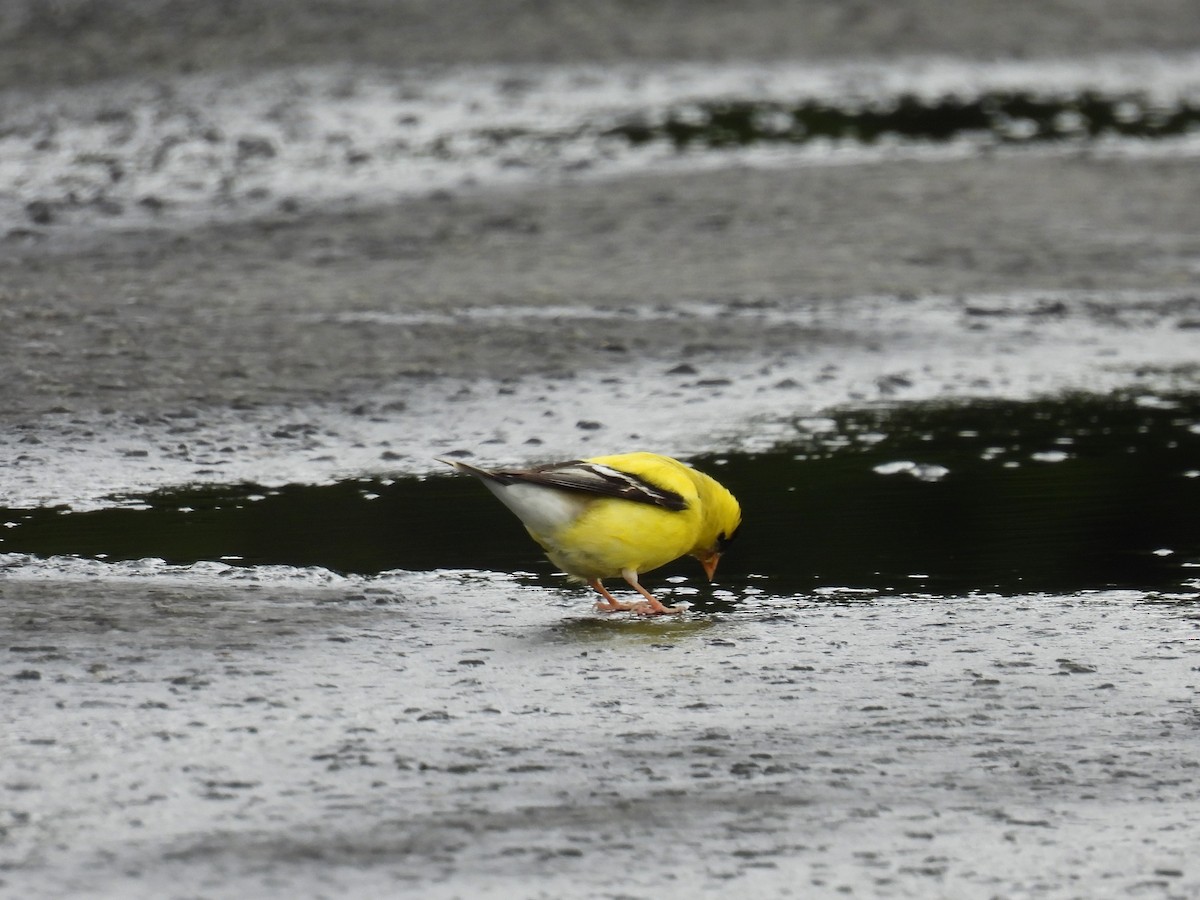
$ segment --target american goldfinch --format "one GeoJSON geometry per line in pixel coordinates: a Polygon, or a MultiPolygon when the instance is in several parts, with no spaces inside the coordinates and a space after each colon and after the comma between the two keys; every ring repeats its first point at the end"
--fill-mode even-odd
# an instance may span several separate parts
{"type": "Polygon", "coordinates": [[[552,562],[573,578],[591,586],[604,600],[596,606],[603,611],[632,610],[645,616],[681,612],[683,608],[665,606],[639,583],[638,576],[688,554],[699,560],[711,582],[722,553],[737,533],[741,520],[740,506],[731,493],[714,479],[671,458],[644,451],[547,465],[524,470],[487,470],[458,461],[442,460],[459,471],[476,477],[516,515],[552,562]],[[634,604],[620,603],[605,589],[601,580],[619,575],[646,599],[634,604]]]}

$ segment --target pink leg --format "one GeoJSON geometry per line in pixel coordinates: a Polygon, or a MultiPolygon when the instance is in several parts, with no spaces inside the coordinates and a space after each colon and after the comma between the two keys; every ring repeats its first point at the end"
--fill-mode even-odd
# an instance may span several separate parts
{"type": "Polygon", "coordinates": [[[597,603],[597,609],[604,612],[627,611],[635,608],[633,604],[625,604],[618,601],[603,587],[599,579],[594,578],[587,583],[603,597],[605,602],[597,603]]]}
{"type": "Polygon", "coordinates": [[[666,607],[639,583],[636,572],[627,568],[621,572],[624,579],[646,599],[647,603],[638,605],[636,609],[639,615],[654,615],[677,614],[682,613],[686,608],[682,606],[666,607]]]}

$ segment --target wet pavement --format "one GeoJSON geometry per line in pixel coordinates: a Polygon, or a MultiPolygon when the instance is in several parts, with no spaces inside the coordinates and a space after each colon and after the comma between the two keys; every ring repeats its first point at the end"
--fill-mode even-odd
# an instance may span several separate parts
{"type": "Polygon", "coordinates": [[[916,2],[869,9],[761,2],[676,15],[606,4],[518,7],[313,2],[275,20],[250,2],[217,16],[190,6],[0,4],[0,384],[0,896],[49,897],[1192,897],[1200,894],[1197,640],[1200,345],[1199,17],[1175,3],[1096,4],[1088,15],[1022,2],[950,16],[916,2]],[[469,481],[437,476],[436,455],[516,464],[638,448],[685,456],[729,483],[747,507],[746,531],[712,587],[682,563],[645,577],[659,596],[692,608],[671,622],[602,615],[551,570],[507,513],[469,481]]]}
{"type": "Polygon", "coordinates": [[[6,730],[6,883],[16,896],[184,896],[278,895],[549,896],[760,895],[974,896],[1193,895],[1200,886],[1194,868],[1197,617],[1192,602],[1149,602],[1135,591],[1049,596],[740,597],[733,611],[666,622],[599,617],[580,596],[476,574],[403,575],[370,581],[272,573],[77,564],[72,571],[6,582],[4,607],[9,704],[17,726],[6,730]]]}

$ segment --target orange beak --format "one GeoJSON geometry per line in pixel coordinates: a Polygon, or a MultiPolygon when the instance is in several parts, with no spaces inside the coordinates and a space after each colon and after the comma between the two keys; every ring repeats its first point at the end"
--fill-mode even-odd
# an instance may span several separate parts
{"type": "Polygon", "coordinates": [[[721,554],[717,552],[713,552],[705,556],[698,558],[706,574],[708,581],[712,582],[715,576],[715,572],[720,559],[721,554]]]}

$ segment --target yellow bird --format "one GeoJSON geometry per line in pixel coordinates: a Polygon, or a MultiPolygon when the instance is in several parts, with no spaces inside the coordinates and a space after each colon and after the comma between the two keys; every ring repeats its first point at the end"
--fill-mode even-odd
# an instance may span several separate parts
{"type": "Polygon", "coordinates": [[[682,612],[683,607],[666,607],[639,583],[638,576],[688,554],[699,560],[711,582],[721,555],[736,535],[742,519],[739,503],[728,490],[712,478],[672,458],[644,451],[540,466],[523,470],[488,470],[457,461],[439,460],[481,480],[520,520],[551,561],[574,579],[587,583],[604,598],[596,607],[604,611],[632,610],[645,616],[682,612]],[[619,575],[646,599],[633,605],[617,601],[604,587],[601,580],[619,575]]]}

